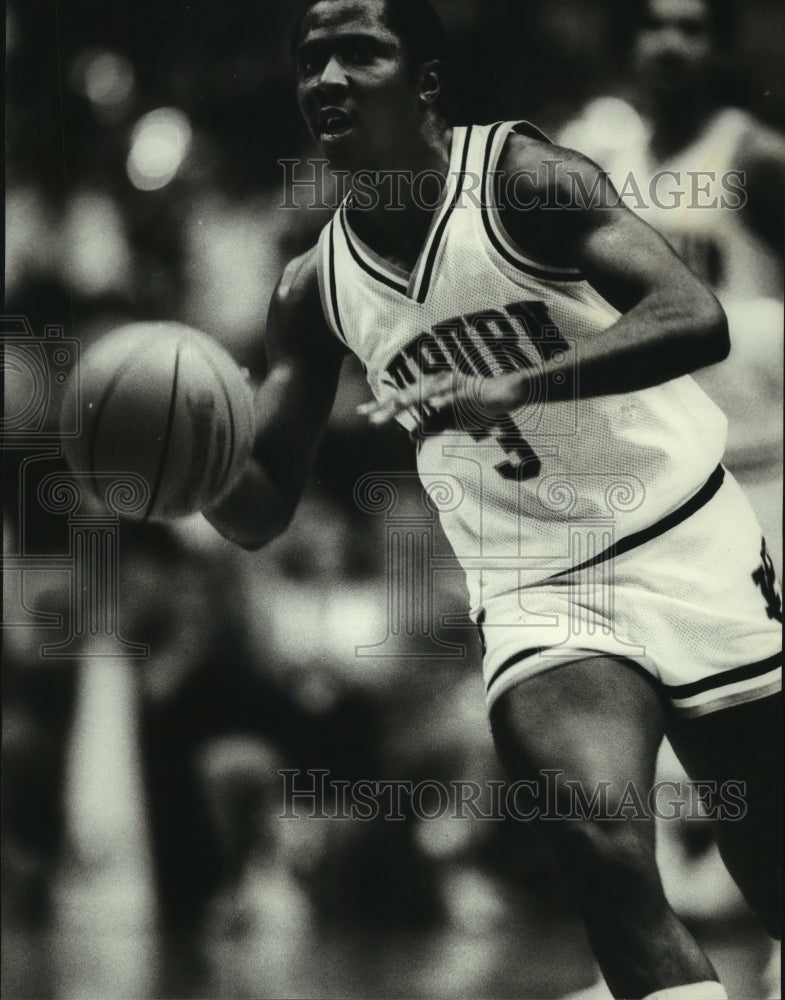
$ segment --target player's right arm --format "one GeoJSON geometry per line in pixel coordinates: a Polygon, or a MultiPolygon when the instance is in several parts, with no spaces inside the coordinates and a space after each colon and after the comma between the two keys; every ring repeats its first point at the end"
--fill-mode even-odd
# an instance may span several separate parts
{"type": "MultiPolygon", "coordinates": [[[[266,376],[255,392],[256,437],[251,461],[233,492],[204,514],[223,536],[248,550],[259,549],[287,529],[301,497],[334,402],[345,351],[327,327],[318,286],[316,249],[288,264],[274,295],[269,312],[266,339],[266,376]]],[[[256,380],[264,376],[261,367],[250,374],[256,380]]]]}

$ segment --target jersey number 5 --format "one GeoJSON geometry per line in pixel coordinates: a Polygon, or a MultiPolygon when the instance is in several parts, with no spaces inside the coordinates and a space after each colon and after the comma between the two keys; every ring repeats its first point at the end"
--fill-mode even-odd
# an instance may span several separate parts
{"type": "MultiPolygon", "coordinates": [[[[525,330],[542,363],[550,363],[565,359],[570,348],[542,302],[509,305],[506,310],[525,330]]],[[[542,462],[509,414],[498,420],[485,436],[494,438],[506,453],[518,460],[501,463],[494,468],[505,480],[521,482],[539,477],[542,470],[542,462]]],[[[536,362],[524,358],[529,367],[535,367],[536,362]]],[[[555,379],[564,379],[560,373],[554,373],[551,377],[555,379]]],[[[517,356],[522,357],[520,351],[516,351],[517,356]]]]}

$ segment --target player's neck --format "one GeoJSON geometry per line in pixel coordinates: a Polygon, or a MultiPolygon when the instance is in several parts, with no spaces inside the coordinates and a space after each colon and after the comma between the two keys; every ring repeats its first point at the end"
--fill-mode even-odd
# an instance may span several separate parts
{"type": "Polygon", "coordinates": [[[447,181],[451,155],[452,130],[440,119],[425,126],[414,142],[392,152],[387,165],[376,164],[372,184],[367,170],[352,176],[352,185],[357,192],[356,203],[359,207],[351,210],[351,223],[358,236],[383,257],[407,269],[415,264],[447,181]]]}

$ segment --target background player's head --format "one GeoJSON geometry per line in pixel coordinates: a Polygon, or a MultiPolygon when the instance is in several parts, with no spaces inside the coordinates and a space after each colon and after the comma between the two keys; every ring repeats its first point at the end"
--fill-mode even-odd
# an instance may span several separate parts
{"type": "Polygon", "coordinates": [[[635,76],[653,97],[666,96],[682,97],[704,90],[710,85],[721,62],[730,50],[736,34],[735,3],[731,0],[637,0],[628,9],[632,63],[635,76]]]}
{"type": "Polygon", "coordinates": [[[334,165],[352,169],[378,169],[406,163],[407,147],[429,128],[440,122],[443,79],[444,36],[439,18],[427,0],[309,0],[298,26],[293,44],[296,62],[298,103],[312,133],[334,165]]]}

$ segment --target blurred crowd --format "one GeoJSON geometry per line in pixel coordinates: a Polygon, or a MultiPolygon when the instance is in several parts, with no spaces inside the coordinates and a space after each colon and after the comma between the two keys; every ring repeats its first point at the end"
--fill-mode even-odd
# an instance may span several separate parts
{"type": "MultiPolygon", "coordinates": [[[[282,770],[326,769],[333,780],[500,780],[485,719],[478,639],[459,613],[467,604],[459,571],[419,495],[408,439],[397,430],[367,428],[355,414],[367,392],[359,366],[347,362],[339,399],[305,500],[288,534],[260,554],[236,551],[198,517],[173,525],[116,525],[119,577],[116,642],[88,631],[59,655],[41,654],[73,634],[72,520],[41,505],[40,484],[65,468],[51,440],[57,429],[57,386],[36,441],[13,445],[3,453],[5,592],[2,818],[3,995],[8,997],[559,996],[592,984],[595,972],[586,941],[551,859],[520,823],[458,819],[352,822],[280,817],[285,808],[282,770]],[[354,486],[371,470],[400,483],[396,504],[424,531],[439,563],[428,626],[415,613],[390,605],[391,518],[358,508],[354,486]],[[136,659],[117,649],[117,636],[150,652],[136,659]]],[[[294,104],[288,41],[292,5],[280,0],[234,2],[167,0],[111,8],[94,0],[11,0],[7,6],[6,317],[25,317],[36,335],[54,325],[84,347],[129,320],[172,319],[208,331],[244,365],[260,356],[265,312],[284,262],[310,245],[328,216],[320,210],[282,211],[282,159],[315,155],[294,104]]],[[[625,4],[609,0],[446,0],[440,4],[453,50],[451,96],[456,121],[526,117],[557,135],[592,97],[624,91],[625,69],[616,32],[625,4]]],[[[703,825],[664,837],[672,891],[732,982],[759,977],[768,952],[740,899],[720,868],[703,825]],[[690,876],[700,891],[683,892],[690,876]]],[[[728,98],[777,127],[785,120],[785,88],[776,72],[785,18],[778,4],[757,0],[744,5],[744,32],[727,76],[728,98]]],[[[23,405],[27,385],[6,371],[6,416],[23,405]]]]}

